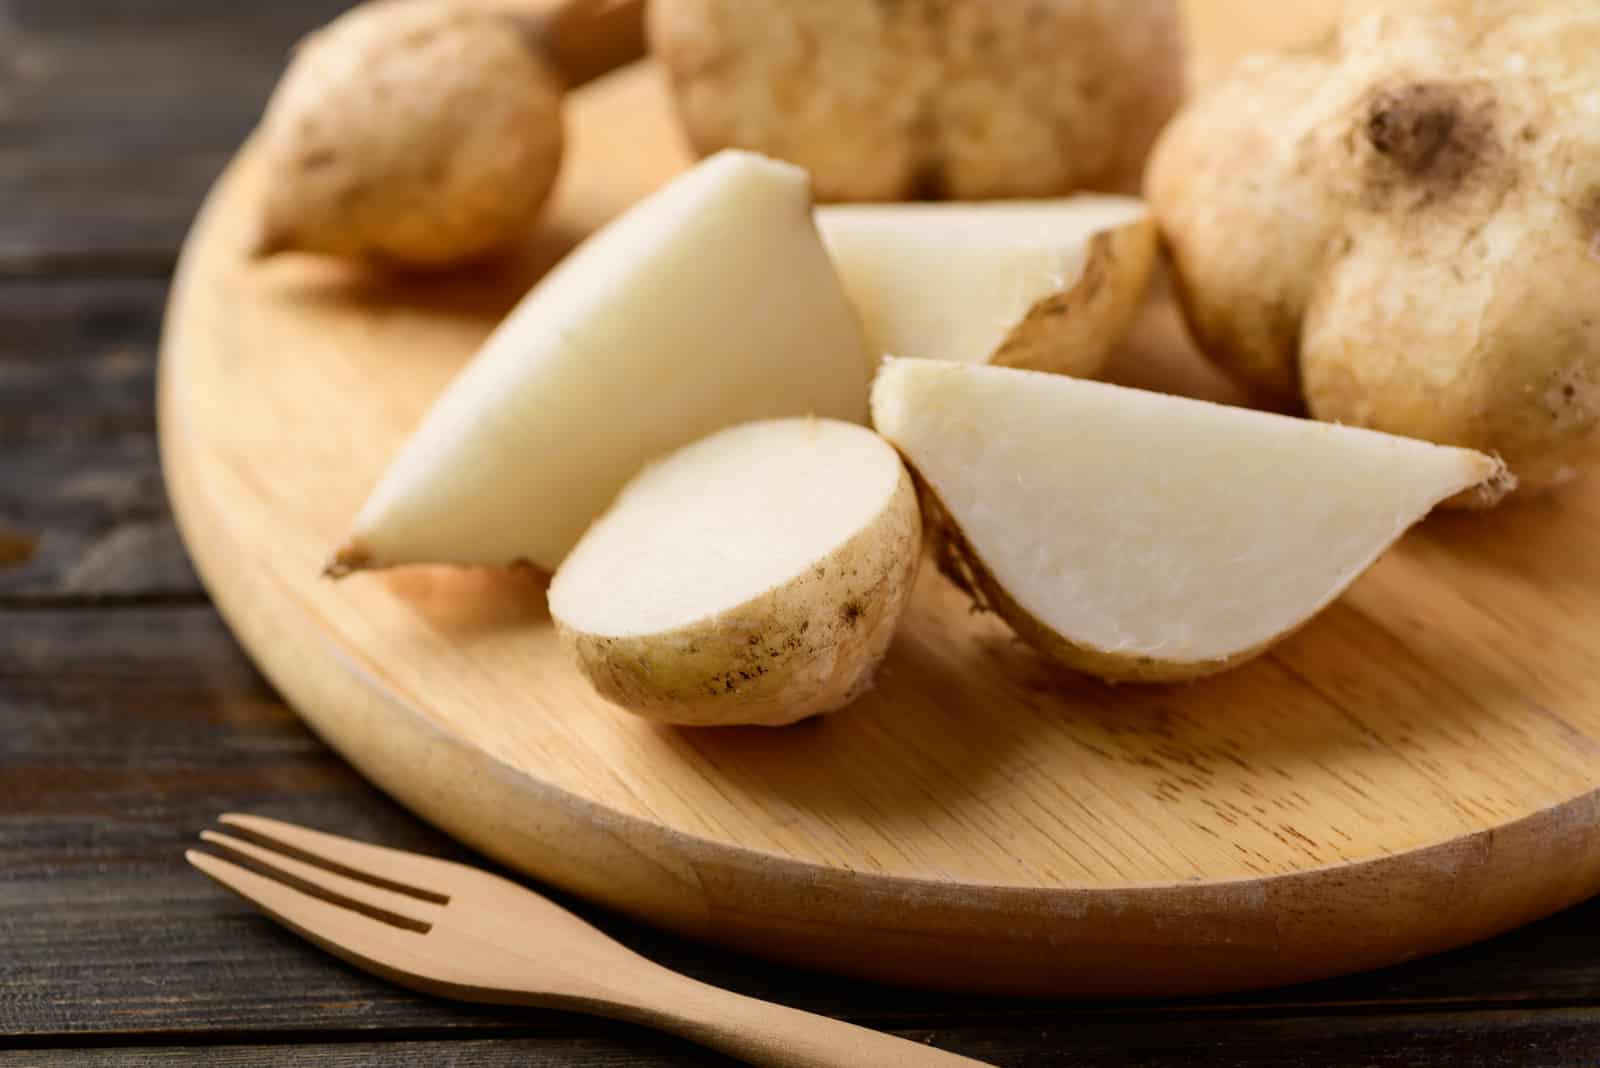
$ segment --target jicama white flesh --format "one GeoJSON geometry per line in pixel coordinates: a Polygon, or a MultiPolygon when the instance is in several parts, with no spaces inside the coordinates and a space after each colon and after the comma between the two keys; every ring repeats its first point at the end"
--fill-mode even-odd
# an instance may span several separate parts
{"type": "Polygon", "coordinates": [[[723,427],[754,419],[807,414],[864,422],[870,364],[862,335],[813,224],[807,175],[797,167],[732,150],[710,157],[599,230],[534,288],[441,395],[362,508],[330,572],[422,562],[501,565],[524,561],[552,571],[626,481],[650,459],[723,427]]]}
{"type": "Polygon", "coordinates": [[[1241,662],[1305,623],[1333,600],[1434,505],[1463,491],[1503,493],[1511,481],[1500,462],[1480,453],[1367,431],[1036,372],[918,360],[892,360],[880,372],[873,388],[873,415],[878,430],[898,447],[918,478],[929,539],[945,572],[1006,619],[1023,639],[1070,667],[1110,679],[1169,680],[1202,676],[1241,662]]]}
{"type": "Polygon", "coordinates": [[[832,420],[788,419],[753,423],[719,432],[649,466],[587,532],[552,580],[548,601],[564,645],[603,697],[644,717],[685,725],[784,724],[843,707],[865,690],[886,651],[911,590],[920,553],[921,526],[914,487],[893,447],[864,427],[832,420]]]}
{"type": "Polygon", "coordinates": [[[876,354],[1006,365],[1087,376],[1097,373],[1134,320],[1148,286],[1158,244],[1152,216],[1142,201],[1130,197],[1082,195],[1058,200],[849,205],[820,207],[816,216],[825,242],[865,328],[870,349],[876,354]]]}

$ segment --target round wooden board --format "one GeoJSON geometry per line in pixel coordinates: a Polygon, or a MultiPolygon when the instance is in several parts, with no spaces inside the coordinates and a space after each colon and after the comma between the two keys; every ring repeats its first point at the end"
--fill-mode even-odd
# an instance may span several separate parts
{"type": "MultiPolygon", "coordinates": [[[[245,261],[260,180],[247,149],[214,192],[186,247],[168,314],[161,372],[162,442],[171,495],[191,551],[221,610],[271,679],[319,733],[387,791],[460,838],[532,875],[667,928],[778,960],[906,984],[1043,995],[1152,995],[1273,985],[1380,965],[1482,938],[1571,904],[1600,889],[1600,562],[1590,545],[1600,518],[1600,484],[1489,516],[1440,515],[1410,537],[1321,618],[1266,657],[1217,679],[1183,687],[1115,688],[1053,671],[926,567],[907,622],[872,694],[838,716],[780,731],[659,729],[601,703],[557,651],[539,576],[424,567],[331,583],[318,575],[330,547],[435,393],[538,273],[583,233],[685,164],[655,71],[645,66],[589,87],[573,103],[571,156],[550,227],[521,261],[444,278],[390,281],[312,258],[245,261]]],[[[1119,363],[1121,379],[1226,397],[1226,387],[1186,350],[1169,307],[1156,301],[1119,363]]]]}

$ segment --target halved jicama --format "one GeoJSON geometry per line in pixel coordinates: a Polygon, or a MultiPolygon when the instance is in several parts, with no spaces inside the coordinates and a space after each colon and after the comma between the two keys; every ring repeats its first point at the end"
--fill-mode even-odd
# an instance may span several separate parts
{"type": "Polygon", "coordinates": [[[929,537],[943,571],[1007,620],[1022,638],[1069,667],[1111,679],[1155,681],[1200,677],[1239,663],[1300,626],[1329,604],[1434,505],[1462,491],[1504,492],[1510,480],[1501,463],[1480,453],[1376,433],[1054,375],[920,360],[894,360],[885,365],[873,387],[873,413],[878,430],[898,447],[918,478],[929,537]]]}
{"type": "Polygon", "coordinates": [[[1155,262],[1157,239],[1153,220],[1144,202],[1128,197],[1084,195],[1059,200],[847,205],[818,208],[816,222],[867,333],[869,347],[877,354],[995,364],[1086,376],[1098,372],[1137,314],[1155,262]]]}
{"type": "Polygon", "coordinates": [[[593,236],[536,286],[441,395],[360,512],[330,572],[425,562],[501,565],[523,560],[552,571],[626,481],[649,460],[715,430],[753,419],[806,414],[865,421],[869,364],[862,334],[812,222],[808,177],[801,169],[746,152],[717,153],[645,199],[593,236]]]}
{"type": "Polygon", "coordinates": [[[757,422],[716,433],[648,467],[586,533],[552,580],[548,603],[564,644],[603,697],[644,717],[683,725],[784,724],[839,709],[866,689],[890,642],[912,586],[920,553],[921,524],[914,488],[895,449],[868,429],[839,421],[804,418],[757,422]]]}

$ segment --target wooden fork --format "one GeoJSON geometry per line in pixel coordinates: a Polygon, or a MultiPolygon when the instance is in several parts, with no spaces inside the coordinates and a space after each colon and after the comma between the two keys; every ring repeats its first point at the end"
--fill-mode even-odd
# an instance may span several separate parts
{"type": "Polygon", "coordinates": [[[235,859],[193,850],[185,852],[190,863],[297,933],[356,966],[415,990],[465,1001],[519,1004],[581,1012],[660,1029],[750,1063],[781,1068],[971,1068],[980,1062],[834,1020],[725,991],[668,970],[632,952],[561,907],[511,881],[465,865],[372,845],[262,817],[227,813],[219,818],[239,837],[204,830],[200,837],[235,859]]]}

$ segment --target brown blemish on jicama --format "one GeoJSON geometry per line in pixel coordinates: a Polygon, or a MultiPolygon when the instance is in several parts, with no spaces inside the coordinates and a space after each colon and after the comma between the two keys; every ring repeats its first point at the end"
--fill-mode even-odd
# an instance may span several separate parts
{"type": "Polygon", "coordinates": [[[1596,187],[1589,195],[1579,212],[1579,223],[1581,231],[1588,243],[1589,256],[1600,261],[1600,187],[1596,187]]]}
{"type": "Polygon", "coordinates": [[[1443,202],[1476,181],[1490,179],[1502,154],[1495,127],[1496,101],[1493,87],[1482,82],[1446,83],[1412,83],[1376,93],[1368,106],[1365,135],[1376,156],[1368,174],[1368,195],[1379,205],[1387,203],[1398,193],[1421,190],[1424,206],[1443,202]]]}
{"type": "Polygon", "coordinates": [[[337,550],[335,554],[324,567],[323,574],[326,578],[340,579],[359,571],[366,570],[374,566],[373,556],[364,544],[357,541],[351,541],[337,550]]]}

